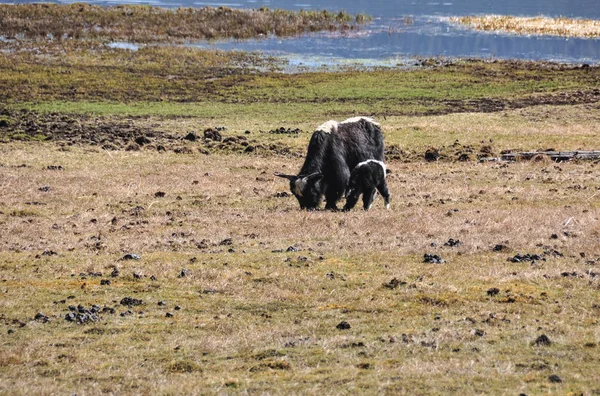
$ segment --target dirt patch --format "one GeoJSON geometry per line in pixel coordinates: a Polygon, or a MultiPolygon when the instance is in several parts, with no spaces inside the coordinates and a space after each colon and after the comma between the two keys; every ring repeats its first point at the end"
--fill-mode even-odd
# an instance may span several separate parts
{"type": "Polygon", "coordinates": [[[23,109],[19,110],[0,108],[0,117],[5,121],[0,129],[0,142],[21,141],[51,141],[65,147],[76,145],[94,146],[104,150],[120,150],[133,151],[142,150],[171,151],[180,154],[240,153],[266,155],[299,156],[303,154],[282,143],[273,143],[265,144],[242,135],[226,136],[219,133],[216,129],[208,128],[202,133],[189,133],[184,136],[160,131],[159,124],[148,124],[143,117],[105,117],[85,115],[72,115],[57,113],[39,113],[23,109]]]}

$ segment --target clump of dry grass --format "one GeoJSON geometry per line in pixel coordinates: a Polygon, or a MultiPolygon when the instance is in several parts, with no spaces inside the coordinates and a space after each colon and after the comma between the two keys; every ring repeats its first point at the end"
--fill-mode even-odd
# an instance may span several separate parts
{"type": "Polygon", "coordinates": [[[486,15],[482,16],[475,16],[453,17],[450,21],[464,25],[477,30],[506,32],[516,34],[551,35],[567,37],[574,37],[595,38],[600,37],[600,20],[563,18],[533,17],[521,17],[497,15],[486,15]]]}
{"type": "Polygon", "coordinates": [[[58,40],[74,38],[82,39],[123,40],[134,42],[178,42],[195,39],[238,38],[250,38],[273,34],[280,36],[290,36],[312,31],[357,29],[358,25],[368,22],[370,18],[364,15],[351,16],[343,11],[336,13],[325,11],[301,11],[297,12],[264,8],[256,10],[242,10],[225,7],[185,8],[170,9],[141,5],[122,5],[111,7],[104,7],[78,3],[69,5],[41,4],[0,5],[0,34],[10,38],[22,36],[27,39],[46,39],[49,35],[58,40]]]}

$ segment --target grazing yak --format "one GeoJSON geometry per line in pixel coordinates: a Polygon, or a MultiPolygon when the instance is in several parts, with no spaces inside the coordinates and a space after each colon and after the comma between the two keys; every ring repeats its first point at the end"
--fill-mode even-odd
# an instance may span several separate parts
{"type": "Polygon", "coordinates": [[[347,211],[353,208],[356,204],[361,194],[363,194],[363,204],[364,210],[369,210],[375,198],[377,190],[383,196],[386,209],[390,209],[390,196],[386,181],[386,175],[389,173],[384,162],[372,159],[360,163],[352,170],[346,194],[346,203],[343,210],[347,211]]]}
{"type": "Polygon", "coordinates": [[[305,161],[298,175],[287,175],[278,173],[274,175],[289,179],[291,191],[298,200],[301,209],[316,210],[324,194],[326,202],[326,209],[337,210],[336,204],[345,194],[350,178],[351,171],[360,163],[369,159],[383,161],[384,153],[384,141],[382,132],[379,124],[369,117],[354,117],[341,122],[329,121],[318,127],[313,134],[309,143],[305,161]]]}

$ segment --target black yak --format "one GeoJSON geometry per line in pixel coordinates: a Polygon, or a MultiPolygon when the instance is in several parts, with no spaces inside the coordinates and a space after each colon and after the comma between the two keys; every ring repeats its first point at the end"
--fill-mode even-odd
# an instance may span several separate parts
{"type": "Polygon", "coordinates": [[[386,209],[390,209],[390,196],[386,181],[386,176],[389,172],[383,162],[376,160],[370,159],[360,163],[352,170],[346,194],[346,203],[343,210],[346,211],[352,209],[356,204],[361,194],[363,194],[363,209],[368,211],[371,207],[378,190],[383,197],[386,209]]]}
{"type": "Polygon", "coordinates": [[[353,117],[342,122],[330,121],[323,124],[315,130],[309,143],[305,161],[298,175],[286,175],[276,173],[276,176],[287,178],[290,182],[290,190],[297,198],[301,208],[311,210],[317,208],[324,194],[326,202],[326,209],[337,210],[336,204],[345,194],[350,178],[351,171],[360,163],[369,159],[383,161],[384,153],[384,140],[380,125],[370,118],[366,117],[353,117]]]}

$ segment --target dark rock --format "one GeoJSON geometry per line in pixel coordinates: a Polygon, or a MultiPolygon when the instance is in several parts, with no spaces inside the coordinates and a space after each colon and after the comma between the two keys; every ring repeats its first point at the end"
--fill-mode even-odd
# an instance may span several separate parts
{"type": "Polygon", "coordinates": [[[106,286],[111,285],[111,281],[107,279],[103,279],[100,281],[100,285],[102,285],[106,286]]]}
{"type": "Polygon", "coordinates": [[[496,296],[501,291],[497,288],[489,288],[491,289],[487,290],[487,295],[490,296],[496,296]]]}
{"type": "Polygon", "coordinates": [[[37,190],[44,192],[49,192],[51,189],[52,188],[48,186],[45,186],[41,187],[37,190]]]}
{"type": "Polygon", "coordinates": [[[286,198],[291,196],[291,194],[287,192],[283,191],[285,192],[277,192],[275,195],[276,198],[286,198]]]}
{"type": "Polygon", "coordinates": [[[13,334],[14,332],[14,330],[12,329],[8,329],[7,334],[13,334]]]}
{"type": "Polygon", "coordinates": [[[153,275],[151,275],[150,278],[151,281],[155,281],[158,279],[153,275]]]}
{"type": "Polygon", "coordinates": [[[444,261],[439,255],[429,254],[424,254],[424,261],[422,262],[427,263],[440,264],[445,263],[445,259],[444,261]]]}
{"type": "Polygon", "coordinates": [[[233,245],[233,241],[232,238],[227,238],[219,242],[219,246],[229,246],[233,245]]]}
{"type": "Polygon", "coordinates": [[[474,335],[479,337],[483,337],[485,335],[485,331],[484,331],[480,329],[475,329],[473,332],[474,335]]]}
{"type": "Polygon", "coordinates": [[[165,306],[166,304],[166,302],[164,301],[160,301],[156,304],[159,306],[165,306]]]}
{"type": "Polygon", "coordinates": [[[116,268],[115,267],[111,273],[111,277],[118,277],[120,273],[118,269],[116,268]]]}
{"type": "Polygon", "coordinates": [[[119,259],[119,261],[130,260],[140,260],[141,258],[139,255],[130,253],[125,255],[119,259]]]}
{"type": "Polygon", "coordinates": [[[526,254],[524,255],[518,254],[513,257],[508,259],[508,261],[515,263],[527,261],[532,262],[541,261],[539,260],[545,261],[546,259],[541,256],[537,254],[526,254]]]}
{"type": "Polygon", "coordinates": [[[209,128],[210,129],[206,129],[203,134],[204,135],[204,139],[208,140],[221,141],[222,139],[222,137],[218,130],[209,128]]]}
{"type": "Polygon", "coordinates": [[[392,278],[388,283],[384,283],[383,286],[389,289],[394,289],[402,285],[406,285],[406,282],[402,281],[400,281],[396,278],[392,278]]]}
{"type": "Polygon", "coordinates": [[[190,275],[191,273],[190,271],[186,269],[182,269],[179,275],[177,276],[180,278],[182,278],[190,275]]]}
{"type": "Polygon", "coordinates": [[[157,198],[161,198],[165,197],[166,193],[161,191],[159,191],[154,194],[154,196],[157,198]]]}
{"type": "Polygon", "coordinates": [[[551,383],[562,383],[562,378],[555,374],[551,375],[548,378],[551,383]]]}
{"type": "Polygon", "coordinates": [[[173,308],[177,311],[181,310],[181,307],[178,305],[177,305],[173,308]]]}
{"type": "MultiPolygon", "coordinates": [[[[197,135],[193,132],[191,132],[187,134],[183,139],[193,142],[195,142],[197,139],[197,135]]],[[[206,131],[205,133],[205,138],[206,136],[206,131]]]]}
{"type": "Polygon", "coordinates": [[[121,315],[119,316],[123,317],[133,315],[133,312],[130,310],[128,310],[119,314],[121,315]]]}
{"type": "Polygon", "coordinates": [[[46,169],[51,170],[64,170],[64,168],[60,165],[50,165],[46,167],[48,168],[46,169]]]}
{"type": "Polygon", "coordinates": [[[289,246],[286,250],[286,252],[296,252],[299,250],[294,246],[289,246]]]}
{"type": "Polygon", "coordinates": [[[460,240],[456,240],[452,238],[451,238],[443,245],[446,246],[453,247],[462,245],[462,243],[460,240]]]}
{"type": "Polygon", "coordinates": [[[493,251],[498,252],[507,250],[509,248],[505,245],[501,244],[496,244],[492,249],[493,251]]]}
{"type": "Polygon", "coordinates": [[[558,239],[558,235],[556,234],[552,234],[550,237],[550,239],[558,239]]]}
{"type": "Polygon", "coordinates": [[[545,334],[541,334],[536,340],[532,342],[532,345],[539,346],[550,346],[552,342],[550,340],[545,334]]]}
{"type": "Polygon", "coordinates": [[[139,137],[135,138],[135,143],[140,146],[151,143],[151,140],[147,137],[143,135],[141,136],[137,136],[139,137]]]}
{"type": "Polygon", "coordinates": [[[348,322],[344,321],[342,321],[335,327],[339,330],[343,330],[350,329],[351,327],[351,326],[348,322]]]}
{"type": "Polygon", "coordinates": [[[426,161],[430,162],[437,161],[440,157],[439,151],[438,150],[434,148],[431,148],[426,150],[425,155],[424,157],[426,161]]]}
{"type": "Polygon", "coordinates": [[[43,323],[47,323],[50,321],[49,317],[40,312],[35,315],[34,320],[39,321],[43,323]]]}
{"type": "Polygon", "coordinates": [[[172,318],[174,315],[172,313],[168,312],[164,315],[168,318],[172,318]]]}
{"type": "Polygon", "coordinates": [[[143,301],[142,300],[129,297],[124,297],[120,302],[121,305],[132,306],[142,305],[143,303],[143,301]]]}

